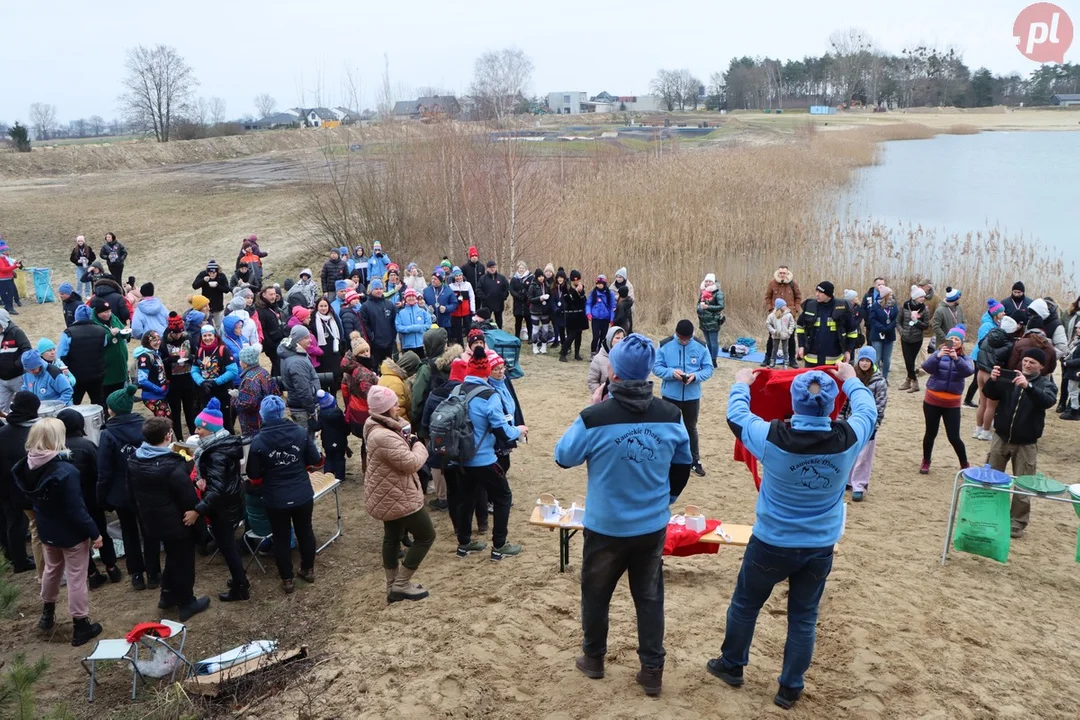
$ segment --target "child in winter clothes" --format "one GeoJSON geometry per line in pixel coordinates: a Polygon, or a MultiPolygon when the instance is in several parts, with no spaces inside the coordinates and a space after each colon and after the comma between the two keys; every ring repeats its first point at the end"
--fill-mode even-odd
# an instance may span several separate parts
{"type": "MultiPolygon", "coordinates": [[[[188,436],[195,434],[194,421],[198,411],[196,406],[199,389],[194,383],[191,373],[192,369],[193,351],[189,336],[184,327],[184,321],[175,311],[168,316],[166,333],[160,351],[161,356],[169,386],[167,395],[174,431],[174,438],[185,438],[181,425],[181,411],[186,422],[188,436]]],[[[202,313],[196,313],[200,318],[202,322],[202,313]]]]}
{"type": "Polygon", "coordinates": [[[534,272],[534,281],[529,287],[529,309],[533,330],[531,339],[533,346],[533,354],[547,353],[547,345],[554,339],[554,331],[550,315],[550,281],[542,270],[538,268],[534,272]]]}
{"type": "Polygon", "coordinates": [[[785,361],[789,367],[796,367],[795,346],[795,319],[785,300],[777,297],[774,301],[774,310],[766,317],[766,325],[769,335],[766,348],[766,356],[761,367],[775,367],[775,356],[778,350],[786,347],[785,361]]]}
{"type": "Polygon", "coordinates": [[[595,356],[601,348],[609,326],[614,317],[616,302],[615,294],[609,288],[606,276],[598,275],[595,282],[595,286],[588,296],[586,304],[586,315],[592,327],[591,353],[595,356]]]}
{"type": "Polygon", "coordinates": [[[341,256],[340,249],[332,249],[329,255],[329,259],[325,262],[321,271],[321,284],[323,292],[333,294],[335,291],[335,285],[337,281],[346,279],[348,275],[348,270],[347,263],[341,256]]]}
{"type": "MultiPolygon", "coordinates": [[[[873,393],[877,409],[877,419],[871,439],[859,454],[854,465],[847,485],[852,491],[852,501],[861,502],[868,487],[872,469],[876,443],[876,434],[884,418],[888,399],[887,395],[888,391],[886,380],[876,366],[877,354],[871,346],[865,346],[857,352],[856,377],[873,393]]],[[[852,412],[850,403],[845,403],[842,413],[843,419],[848,419],[852,412]]]]}
{"type": "Polygon", "coordinates": [[[699,287],[700,294],[697,306],[698,326],[703,334],[713,362],[713,368],[717,367],[717,359],[719,352],[719,332],[726,319],[724,314],[725,304],[724,294],[717,283],[715,273],[707,273],[699,287]]]}
{"type": "Polygon", "coordinates": [[[629,285],[624,285],[617,290],[618,297],[613,325],[622,327],[627,334],[633,333],[633,298],[629,297],[629,285]]]}
{"type": "Polygon", "coordinates": [[[449,337],[450,343],[463,344],[470,325],[473,312],[477,307],[474,289],[471,284],[464,279],[464,275],[460,268],[456,267],[451,268],[449,288],[455,295],[457,302],[456,308],[452,311],[449,337]]]}
{"type": "Polygon", "coordinates": [[[321,439],[325,463],[325,471],[332,474],[339,480],[345,480],[346,459],[353,455],[348,443],[349,428],[344,415],[336,403],[335,395],[320,390],[317,395],[319,409],[315,429],[321,432],[321,439]]]}

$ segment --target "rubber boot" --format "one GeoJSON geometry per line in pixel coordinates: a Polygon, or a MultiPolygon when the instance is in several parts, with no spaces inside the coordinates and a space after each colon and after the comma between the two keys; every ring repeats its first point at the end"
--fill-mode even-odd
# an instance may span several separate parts
{"type": "Polygon", "coordinates": [[[81,618],[73,618],[73,633],[72,646],[78,647],[85,644],[90,640],[98,636],[102,631],[102,626],[97,623],[93,623],[86,617],[81,618]]]}
{"type": "Polygon", "coordinates": [[[51,630],[55,624],[55,602],[46,602],[43,606],[42,614],[39,620],[38,626],[40,630],[45,631],[51,630]]]}
{"type": "Polygon", "coordinates": [[[388,599],[391,603],[403,600],[421,600],[429,596],[429,592],[417,584],[412,584],[410,581],[415,571],[404,567],[400,567],[392,585],[388,599]]]}

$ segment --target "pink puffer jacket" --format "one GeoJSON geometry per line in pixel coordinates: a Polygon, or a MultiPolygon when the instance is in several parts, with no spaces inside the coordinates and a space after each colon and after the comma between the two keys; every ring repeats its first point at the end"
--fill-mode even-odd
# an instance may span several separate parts
{"type": "Polygon", "coordinates": [[[415,442],[411,448],[401,433],[403,421],[380,415],[370,415],[364,426],[364,434],[367,450],[368,463],[364,486],[365,508],[375,520],[390,521],[413,514],[424,506],[423,490],[417,473],[427,460],[428,454],[423,442],[415,442]]]}

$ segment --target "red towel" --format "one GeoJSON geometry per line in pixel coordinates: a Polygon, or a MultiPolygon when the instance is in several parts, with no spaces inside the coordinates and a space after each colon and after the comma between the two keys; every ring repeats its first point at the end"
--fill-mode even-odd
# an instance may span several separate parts
{"type": "MultiPolygon", "coordinates": [[[[833,367],[776,370],[762,369],[754,384],[750,386],[750,409],[755,415],[768,422],[774,420],[787,420],[792,416],[791,394],[791,384],[795,376],[813,369],[824,370],[835,377],[833,367]]],[[[758,466],[758,461],[745,447],[740,440],[736,437],[734,451],[734,461],[745,463],[753,476],[755,486],[759,491],[761,482],[758,466]]],[[[846,401],[846,395],[840,389],[831,418],[836,420],[846,401]]]]}
{"type": "Polygon", "coordinates": [[[138,642],[144,635],[151,634],[161,638],[167,638],[171,636],[171,629],[167,626],[159,623],[149,622],[136,624],[133,628],[125,637],[128,643],[133,643],[138,642]]]}
{"type": "Polygon", "coordinates": [[[719,544],[698,542],[704,535],[715,530],[722,522],[718,520],[706,520],[706,527],[704,531],[700,532],[689,530],[684,525],[668,524],[663,555],[682,557],[698,554],[714,554],[718,552],[719,544]]]}

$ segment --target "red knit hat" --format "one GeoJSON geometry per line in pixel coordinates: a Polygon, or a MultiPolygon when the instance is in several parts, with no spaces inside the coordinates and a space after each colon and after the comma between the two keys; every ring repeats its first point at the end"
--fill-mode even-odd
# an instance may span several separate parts
{"type": "Polygon", "coordinates": [[[176,312],[174,311],[169,313],[167,324],[168,331],[173,332],[183,332],[184,328],[184,322],[182,317],[176,312]]]}
{"type": "Polygon", "coordinates": [[[475,355],[468,360],[467,367],[467,374],[479,378],[486,378],[490,376],[491,370],[491,365],[485,352],[475,355]]]}
{"type": "Polygon", "coordinates": [[[481,342],[487,342],[483,331],[478,328],[472,328],[467,335],[467,346],[472,346],[474,342],[480,341],[481,342]]]}
{"type": "Polygon", "coordinates": [[[480,257],[476,246],[470,246],[468,251],[468,255],[470,258],[475,257],[480,257]]]}
{"type": "Polygon", "coordinates": [[[451,363],[451,368],[449,378],[450,381],[463,382],[467,374],[468,364],[463,358],[456,358],[451,363]]]}
{"type": "Polygon", "coordinates": [[[296,318],[301,322],[306,322],[312,313],[308,308],[301,306],[297,306],[293,308],[291,315],[296,318]]]}

